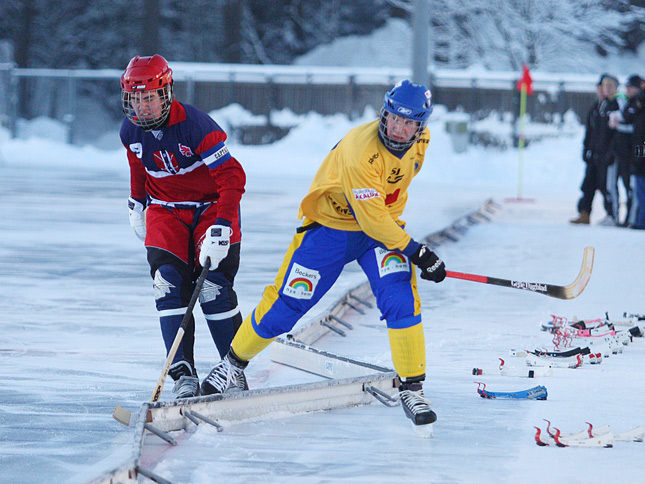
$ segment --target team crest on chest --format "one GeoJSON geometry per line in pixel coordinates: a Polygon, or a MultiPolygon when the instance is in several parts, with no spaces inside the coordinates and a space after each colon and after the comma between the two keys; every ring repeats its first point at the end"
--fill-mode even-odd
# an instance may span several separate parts
{"type": "Polygon", "coordinates": [[[397,183],[403,179],[405,175],[406,174],[401,174],[401,168],[393,168],[390,174],[387,179],[387,182],[392,184],[397,183]]]}
{"type": "Polygon", "coordinates": [[[176,174],[179,172],[180,168],[179,164],[174,153],[165,150],[163,151],[157,151],[153,153],[153,156],[155,163],[160,170],[165,171],[172,174],[176,174]]]}
{"type": "Polygon", "coordinates": [[[180,143],[178,143],[179,150],[180,152],[183,156],[188,157],[194,156],[194,155],[190,147],[182,144],[180,143]]]}

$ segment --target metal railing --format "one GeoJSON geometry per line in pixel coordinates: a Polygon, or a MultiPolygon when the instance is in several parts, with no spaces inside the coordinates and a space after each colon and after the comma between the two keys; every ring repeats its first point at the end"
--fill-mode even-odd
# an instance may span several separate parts
{"type": "MultiPolygon", "coordinates": [[[[351,119],[360,116],[366,107],[379,108],[385,91],[397,81],[410,76],[410,69],[392,69],[181,63],[172,63],[177,98],[208,112],[236,103],[255,114],[266,115],[267,129],[272,127],[271,113],[287,107],[297,115],[312,111],[322,114],[346,113],[351,119]]],[[[122,117],[119,95],[120,70],[56,69],[17,68],[10,64],[0,64],[0,124],[8,127],[15,138],[18,131],[18,120],[43,116],[59,120],[67,126],[67,142],[74,143],[93,136],[87,112],[117,127],[122,117]]],[[[517,114],[519,95],[515,87],[519,74],[510,72],[458,71],[438,70],[430,74],[430,84],[435,104],[445,105],[449,111],[459,110],[478,120],[494,111],[517,114]]],[[[551,121],[555,115],[571,110],[582,119],[594,99],[596,75],[535,73],[533,88],[536,94],[528,99],[527,113],[536,121],[551,121]]]]}

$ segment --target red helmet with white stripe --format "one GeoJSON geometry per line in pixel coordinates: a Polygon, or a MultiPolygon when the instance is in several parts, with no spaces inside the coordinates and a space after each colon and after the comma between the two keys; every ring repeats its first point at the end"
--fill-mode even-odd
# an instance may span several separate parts
{"type": "Polygon", "coordinates": [[[137,56],[132,58],[121,77],[122,107],[124,113],[132,123],[146,130],[158,129],[163,125],[169,114],[173,96],[172,89],[172,72],[166,59],[157,54],[143,57],[137,56]]]}

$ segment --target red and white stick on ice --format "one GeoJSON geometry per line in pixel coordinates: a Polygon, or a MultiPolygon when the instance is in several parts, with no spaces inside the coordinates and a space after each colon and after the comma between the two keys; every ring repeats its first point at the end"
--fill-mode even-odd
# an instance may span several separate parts
{"type": "Polygon", "coordinates": [[[465,273],[450,271],[446,271],[446,276],[452,278],[519,289],[533,292],[547,296],[562,299],[572,299],[578,296],[582,293],[590,279],[593,267],[594,253],[594,247],[586,247],[584,251],[582,266],[577,278],[570,285],[562,286],[542,283],[526,282],[465,273]]]}

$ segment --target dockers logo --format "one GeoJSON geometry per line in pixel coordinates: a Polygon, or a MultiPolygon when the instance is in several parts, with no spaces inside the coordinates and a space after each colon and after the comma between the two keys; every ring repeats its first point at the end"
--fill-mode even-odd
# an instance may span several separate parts
{"type": "Polygon", "coordinates": [[[157,166],[160,170],[168,172],[172,174],[177,174],[180,169],[179,163],[178,163],[174,153],[165,150],[163,151],[158,151],[153,153],[154,160],[157,166]]]}
{"type": "Polygon", "coordinates": [[[379,270],[380,277],[383,277],[389,274],[397,272],[409,272],[410,268],[406,256],[398,252],[386,250],[382,248],[376,248],[375,251],[376,259],[379,270]]]}
{"type": "Polygon", "coordinates": [[[364,188],[360,189],[353,189],[352,191],[356,200],[361,201],[365,201],[371,199],[380,197],[378,190],[373,188],[364,188]]]}
{"type": "Polygon", "coordinates": [[[320,273],[315,270],[309,269],[294,262],[283,290],[283,294],[297,299],[312,299],[315,289],[320,278],[320,273]]]}

